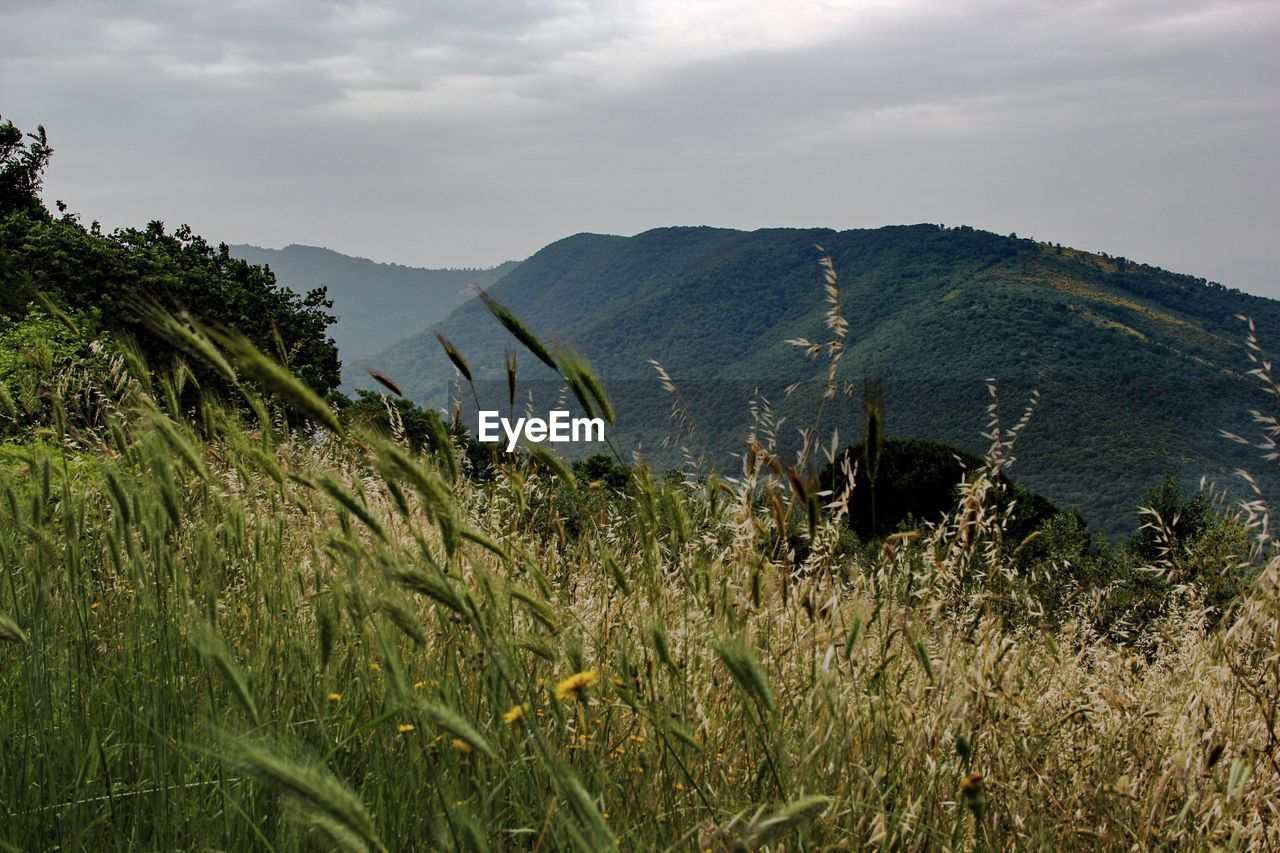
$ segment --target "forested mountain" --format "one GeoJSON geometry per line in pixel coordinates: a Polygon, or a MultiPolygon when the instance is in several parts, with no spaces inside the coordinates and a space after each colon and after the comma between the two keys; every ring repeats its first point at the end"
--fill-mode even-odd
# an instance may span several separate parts
{"type": "Polygon", "coordinates": [[[447,317],[451,311],[471,296],[471,286],[488,287],[516,266],[512,261],[490,269],[429,269],[377,262],[342,254],[326,248],[293,244],[278,250],[248,245],[230,245],[231,255],[255,265],[268,265],[280,284],[302,294],[323,285],[334,304],[331,312],[339,319],[329,330],[338,346],[347,383],[358,369],[357,362],[366,356],[447,317]]]}
{"type": "MultiPolygon", "coordinates": [[[[997,381],[1007,423],[1015,422],[1033,388],[1043,400],[1018,449],[1017,480],[1063,506],[1079,506],[1095,527],[1115,532],[1134,529],[1136,502],[1169,471],[1189,484],[1206,475],[1234,485],[1234,469],[1245,466],[1264,476],[1255,454],[1220,437],[1219,430],[1248,431],[1249,409],[1265,405],[1249,379],[1240,313],[1255,318],[1265,341],[1280,337],[1280,303],[1134,262],[967,228],[915,225],[851,231],[775,229],[750,232],[708,228],[664,228],[629,237],[582,234],[551,243],[490,290],[544,338],[579,347],[604,377],[619,413],[615,437],[660,462],[676,462],[676,452],[659,444],[674,429],[667,418],[672,405],[647,360],[660,360],[677,385],[698,430],[688,443],[727,469],[749,426],[751,393],[758,388],[778,414],[791,415],[779,434],[789,441],[810,421],[827,361],[810,359],[787,339],[828,340],[818,244],[829,253],[840,281],[842,310],[851,327],[839,378],[856,390],[830,403],[823,421],[856,442],[863,378],[883,377],[888,435],[940,440],[971,451],[984,451],[988,377],[997,381]],[[788,399],[783,388],[796,380],[808,380],[788,399]]],[[[369,359],[419,401],[443,405],[454,374],[433,333],[449,336],[469,361],[484,400],[506,403],[503,351],[512,341],[478,301],[459,307],[446,321],[369,359]]],[[[521,362],[521,387],[551,374],[526,355],[521,362]]],[[[549,405],[559,385],[549,381],[537,406],[549,405]]]]}

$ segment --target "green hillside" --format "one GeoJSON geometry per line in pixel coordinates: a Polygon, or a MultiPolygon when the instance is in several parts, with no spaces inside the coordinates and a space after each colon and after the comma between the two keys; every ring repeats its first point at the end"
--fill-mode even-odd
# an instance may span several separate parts
{"type": "MultiPolygon", "coordinates": [[[[1189,484],[1206,475],[1233,486],[1236,467],[1258,468],[1253,457],[1219,436],[1220,428],[1243,431],[1258,397],[1243,375],[1248,367],[1238,313],[1254,317],[1263,333],[1280,332],[1280,303],[1129,261],[972,229],[919,225],[848,231],[778,229],[749,232],[707,228],[656,229],[630,238],[580,234],[546,246],[490,290],[545,338],[581,348],[606,379],[619,411],[616,439],[661,463],[675,463],[675,450],[661,448],[671,405],[647,360],[660,360],[676,383],[698,428],[692,447],[727,467],[749,425],[749,400],[757,387],[788,420],[780,436],[789,441],[810,418],[827,362],[809,360],[787,339],[827,340],[818,243],[829,252],[840,278],[842,307],[851,331],[839,378],[860,390],[863,376],[884,377],[889,434],[933,439],[983,452],[988,378],[997,380],[1007,421],[1015,421],[1033,388],[1043,400],[1019,447],[1017,480],[1064,506],[1079,506],[1094,526],[1115,533],[1135,528],[1134,508],[1144,492],[1168,471],[1189,484]],[[788,400],[783,387],[798,380],[809,380],[788,400]]],[[[511,340],[479,303],[468,303],[440,324],[369,359],[419,401],[443,404],[454,372],[433,336],[439,330],[458,344],[491,402],[506,398],[502,353],[511,340]]],[[[857,440],[858,392],[829,405],[826,424],[857,440]]],[[[522,386],[550,374],[526,356],[521,363],[522,386]]],[[[551,403],[559,387],[548,382],[538,406],[551,403]]]]}
{"type": "Polygon", "coordinates": [[[248,245],[230,245],[231,255],[255,265],[268,265],[280,284],[302,294],[320,285],[326,287],[337,321],[329,331],[338,345],[344,368],[344,379],[349,383],[360,359],[447,317],[450,312],[470,297],[470,286],[488,287],[517,265],[511,261],[490,269],[429,269],[382,263],[341,254],[325,248],[292,244],[277,250],[248,245]]]}

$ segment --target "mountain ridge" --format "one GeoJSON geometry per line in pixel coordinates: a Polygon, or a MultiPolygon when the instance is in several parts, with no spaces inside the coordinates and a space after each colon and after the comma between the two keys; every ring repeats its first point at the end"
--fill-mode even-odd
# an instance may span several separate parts
{"type": "Polygon", "coordinates": [[[449,312],[473,296],[474,288],[490,286],[517,265],[511,261],[491,268],[427,268],[380,262],[348,255],[329,248],[292,243],[278,250],[245,244],[229,245],[231,255],[251,263],[268,265],[280,284],[300,293],[323,285],[334,302],[333,313],[339,318],[329,331],[338,345],[343,365],[344,386],[349,388],[362,358],[447,317],[449,312]]]}
{"type": "MultiPolygon", "coordinates": [[[[651,392],[658,382],[648,359],[658,360],[700,412],[695,412],[708,455],[724,470],[747,432],[747,408],[756,389],[789,421],[783,440],[811,415],[826,365],[807,360],[788,339],[827,340],[818,246],[824,246],[840,279],[842,307],[851,327],[838,379],[855,391],[828,408],[827,423],[852,440],[859,430],[858,400],[863,377],[885,379],[890,435],[934,439],[982,453],[988,377],[997,380],[1008,421],[1014,420],[1033,388],[1042,391],[1041,407],[1023,439],[1020,482],[1066,506],[1078,505],[1105,530],[1133,529],[1135,503],[1168,469],[1189,484],[1204,474],[1227,481],[1237,467],[1259,468],[1256,458],[1219,437],[1220,428],[1248,432],[1247,410],[1258,405],[1237,314],[1252,315],[1263,330],[1280,329],[1280,302],[1121,258],[969,228],[923,224],[859,230],[659,228],[630,237],[578,234],[550,243],[490,290],[545,339],[577,346],[598,368],[620,411],[617,429],[626,445],[641,444],[656,462],[673,464],[672,451],[660,447],[671,401],[651,392]],[[788,399],[783,389],[798,380],[803,392],[788,399]]],[[[436,330],[450,337],[469,361],[485,400],[506,398],[501,352],[513,343],[480,304],[457,307],[444,321],[365,360],[392,376],[415,400],[443,406],[454,375],[434,338],[436,330]]],[[[522,383],[541,378],[543,396],[552,401],[559,385],[550,372],[523,358],[522,383]]]]}

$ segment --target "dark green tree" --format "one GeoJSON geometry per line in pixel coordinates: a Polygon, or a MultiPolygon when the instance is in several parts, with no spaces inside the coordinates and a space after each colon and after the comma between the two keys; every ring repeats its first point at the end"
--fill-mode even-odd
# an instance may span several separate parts
{"type": "MultiPolygon", "coordinates": [[[[849,526],[863,539],[879,538],[924,523],[939,521],[956,506],[957,489],[966,476],[985,464],[980,457],[939,442],[920,439],[884,439],[877,454],[874,489],[867,465],[858,465],[850,507],[849,526]]],[[[1011,540],[1019,542],[1059,511],[1051,502],[1012,483],[1000,475],[1006,487],[1003,502],[1013,504],[1013,518],[1006,533],[1011,540]]],[[[847,486],[838,465],[828,465],[820,475],[821,488],[840,492],[847,486]]],[[[864,444],[845,449],[851,459],[868,459],[864,444]]]]}
{"type": "Polygon", "coordinates": [[[300,295],[278,285],[269,269],[232,258],[226,244],[214,247],[185,225],[171,232],[155,220],[142,229],[126,228],[105,235],[95,223],[88,228],[59,204],[62,215],[54,217],[45,209],[36,194],[51,152],[43,130],[26,138],[8,122],[0,127],[3,178],[0,182],[0,305],[4,317],[21,319],[36,292],[42,293],[71,315],[94,312],[102,329],[118,339],[132,340],[154,370],[167,370],[177,357],[188,361],[200,386],[207,392],[222,387],[218,376],[156,332],[152,317],[156,311],[187,315],[203,325],[238,332],[264,352],[278,359],[322,396],[336,388],[340,380],[338,351],[326,330],[336,320],[327,310],[333,306],[322,288],[300,295]]]}
{"type": "Polygon", "coordinates": [[[0,122],[0,218],[16,212],[23,212],[37,216],[48,216],[38,196],[41,185],[43,173],[52,153],[43,126],[38,126],[35,133],[25,134],[10,121],[0,122]]]}
{"type": "Polygon", "coordinates": [[[620,493],[625,491],[630,481],[633,472],[629,466],[617,463],[608,454],[597,453],[573,463],[573,472],[581,486],[596,483],[620,493]]]}

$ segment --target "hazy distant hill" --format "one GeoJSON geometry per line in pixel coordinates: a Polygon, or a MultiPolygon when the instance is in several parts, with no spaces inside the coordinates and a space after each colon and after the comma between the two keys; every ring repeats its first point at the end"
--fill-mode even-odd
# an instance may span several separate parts
{"type": "Polygon", "coordinates": [[[470,285],[487,287],[516,266],[512,261],[491,269],[428,269],[382,263],[349,256],[324,248],[291,244],[282,249],[269,249],[246,245],[231,245],[231,255],[255,264],[268,264],[280,283],[300,293],[320,285],[326,286],[339,320],[330,331],[338,345],[344,368],[344,378],[349,382],[359,359],[442,319],[471,296],[470,285]]]}
{"type": "MultiPolygon", "coordinates": [[[[1254,455],[1218,436],[1220,427],[1249,432],[1247,409],[1265,404],[1248,379],[1239,313],[1254,317],[1265,335],[1280,341],[1280,303],[1120,259],[968,229],[921,225],[850,231],[777,229],[749,232],[707,228],[662,228],[629,238],[580,234],[546,246],[490,290],[547,339],[574,343],[604,375],[619,411],[617,438],[628,445],[641,440],[650,456],[671,462],[673,452],[659,448],[671,402],[659,390],[647,358],[660,359],[680,387],[701,432],[694,441],[725,465],[747,431],[749,397],[756,386],[791,417],[781,435],[808,421],[826,362],[807,360],[786,338],[827,339],[817,243],[827,247],[840,277],[844,312],[850,323],[849,349],[839,375],[860,389],[864,375],[884,377],[890,435],[933,438],[981,453],[988,377],[998,380],[1008,423],[1015,421],[1032,387],[1040,389],[1044,400],[1018,451],[1017,480],[1065,506],[1079,505],[1094,524],[1114,532],[1135,527],[1134,504],[1167,470],[1190,482],[1207,473],[1226,483],[1236,467],[1262,468],[1254,455]],[[782,387],[798,379],[811,380],[788,401],[782,387]]],[[[420,401],[443,403],[453,372],[429,330],[370,358],[420,401]]],[[[479,303],[463,305],[437,327],[457,343],[478,377],[502,377],[502,351],[512,342],[479,303]]],[[[856,442],[860,393],[832,402],[824,423],[856,442]]],[[[522,377],[550,375],[522,354],[522,377]]],[[[481,391],[492,401],[506,394],[486,385],[481,391]]]]}

